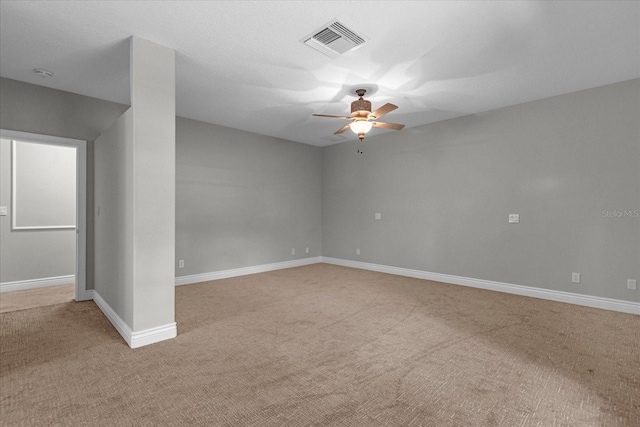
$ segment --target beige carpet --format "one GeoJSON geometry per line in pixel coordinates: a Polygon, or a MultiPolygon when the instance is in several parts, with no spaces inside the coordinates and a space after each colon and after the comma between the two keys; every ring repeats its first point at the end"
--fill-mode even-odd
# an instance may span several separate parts
{"type": "Polygon", "coordinates": [[[0,293],[0,313],[37,307],[59,304],[74,300],[75,296],[75,284],[62,285],[52,286],[26,290],[22,290],[0,293]]]}
{"type": "Polygon", "coordinates": [[[1,314],[0,393],[1,425],[130,426],[635,426],[640,426],[640,316],[619,313],[322,264],[179,287],[176,291],[178,338],[131,351],[93,302],[68,303],[1,314]]]}

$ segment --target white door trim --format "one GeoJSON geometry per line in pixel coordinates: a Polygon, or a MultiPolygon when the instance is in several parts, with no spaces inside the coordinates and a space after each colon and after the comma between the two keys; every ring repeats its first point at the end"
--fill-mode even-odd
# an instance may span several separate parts
{"type": "Polygon", "coordinates": [[[91,299],[91,294],[87,292],[86,285],[86,197],[87,171],[87,144],[85,140],[81,140],[23,132],[0,129],[0,137],[12,140],[20,140],[28,142],[35,142],[53,145],[58,145],[76,147],[76,187],[77,191],[76,216],[76,274],[75,301],[81,301],[91,299]]]}

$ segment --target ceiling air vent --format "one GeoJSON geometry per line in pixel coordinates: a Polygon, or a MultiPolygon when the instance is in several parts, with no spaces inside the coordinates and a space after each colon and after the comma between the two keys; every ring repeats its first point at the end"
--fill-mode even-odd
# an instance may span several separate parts
{"type": "Polygon", "coordinates": [[[334,20],[305,38],[302,41],[307,45],[332,58],[336,57],[365,43],[365,38],[338,21],[334,20]]]}

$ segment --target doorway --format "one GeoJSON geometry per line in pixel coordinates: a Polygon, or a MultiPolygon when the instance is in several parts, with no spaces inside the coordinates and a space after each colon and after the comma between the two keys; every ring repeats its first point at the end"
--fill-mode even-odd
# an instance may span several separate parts
{"type": "MultiPolygon", "coordinates": [[[[2,222],[2,234],[14,233],[13,237],[19,236],[38,241],[36,233],[68,234],[67,240],[75,243],[73,251],[75,252],[74,271],[75,278],[74,297],[76,301],[91,300],[91,294],[86,288],[86,141],[7,130],[0,130],[2,140],[2,199],[0,203],[0,218],[2,222]],[[58,179],[65,180],[74,179],[75,183],[71,182],[71,190],[61,196],[61,206],[64,198],[75,196],[75,204],[66,210],[54,201],[41,197],[29,197],[29,185],[51,186],[45,194],[51,193],[53,188],[63,187],[41,179],[39,183],[31,183],[29,169],[37,168],[37,164],[31,164],[23,159],[29,159],[29,150],[41,148],[40,154],[56,156],[59,162],[65,159],[74,161],[65,163],[67,169],[75,167],[75,171],[71,171],[62,177],[52,176],[51,181],[58,179]],[[8,140],[10,149],[6,147],[8,140]],[[10,164],[8,172],[6,164],[10,164]]],[[[0,291],[26,290],[62,284],[69,276],[56,276],[23,280],[12,279],[7,273],[3,275],[7,276],[0,279],[0,291]]],[[[30,268],[28,263],[29,252],[24,253],[25,248],[10,247],[12,239],[4,238],[0,252],[0,263],[7,271],[9,259],[14,266],[18,258],[24,269],[30,268]],[[22,253],[18,255],[18,248],[22,253]]]]}

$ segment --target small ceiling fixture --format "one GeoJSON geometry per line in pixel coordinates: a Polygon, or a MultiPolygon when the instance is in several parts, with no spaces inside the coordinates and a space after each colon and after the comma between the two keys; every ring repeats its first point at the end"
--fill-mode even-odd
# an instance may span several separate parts
{"type": "Polygon", "coordinates": [[[54,73],[48,70],[42,69],[34,69],[33,72],[37,75],[43,78],[49,78],[54,76],[54,73]]]}
{"type": "Polygon", "coordinates": [[[351,103],[351,116],[339,116],[320,114],[312,114],[314,116],[343,119],[351,120],[351,122],[334,133],[340,134],[350,129],[356,134],[361,141],[364,139],[366,133],[370,131],[372,127],[376,127],[397,130],[403,129],[404,125],[400,124],[381,122],[375,121],[384,115],[398,108],[396,105],[388,103],[379,108],[372,113],[371,110],[371,102],[362,98],[366,92],[366,89],[358,89],[355,91],[359,98],[351,103]]]}

